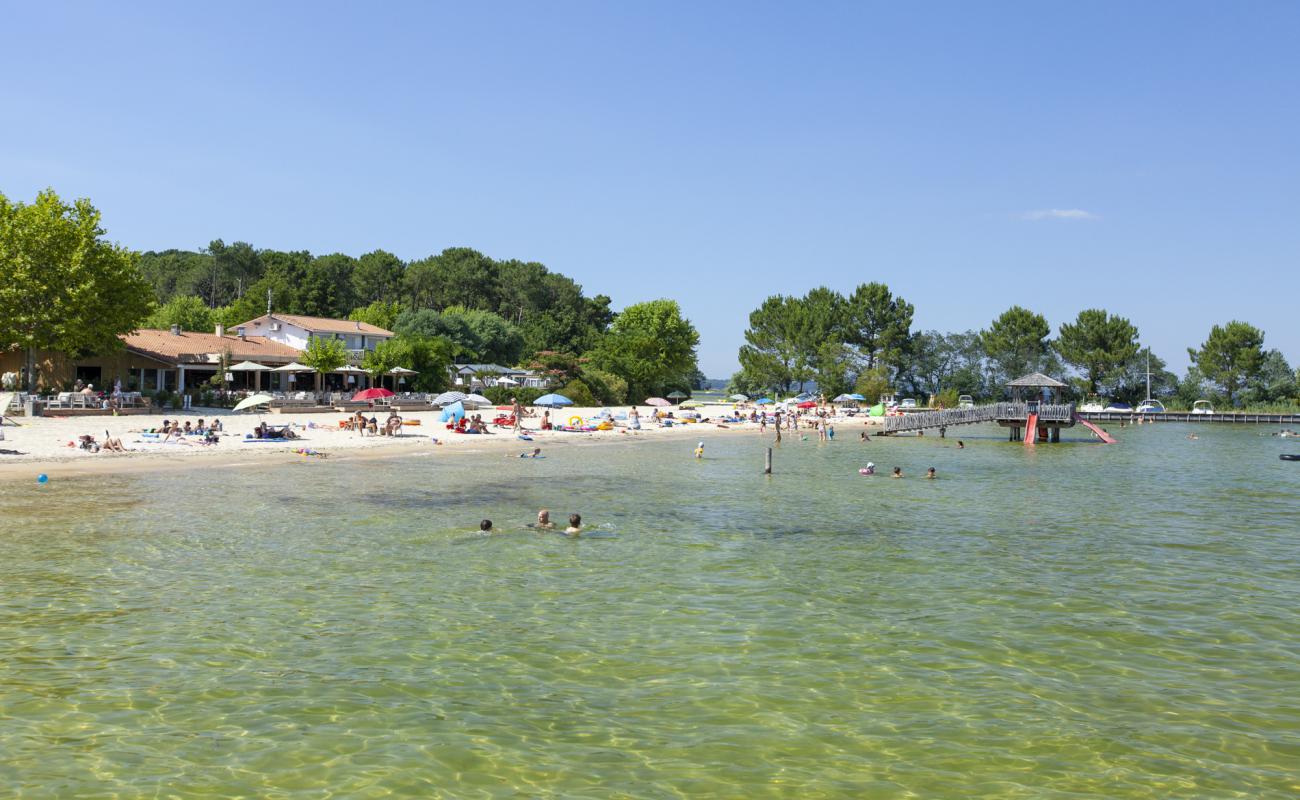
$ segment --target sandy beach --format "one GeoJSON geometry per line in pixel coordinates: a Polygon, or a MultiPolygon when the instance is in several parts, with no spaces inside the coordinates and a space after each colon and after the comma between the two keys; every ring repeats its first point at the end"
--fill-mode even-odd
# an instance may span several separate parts
{"type": "MultiPolygon", "coordinates": [[[[681,422],[662,428],[649,421],[648,410],[642,407],[642,430],[629,430],[621,419],[614,430],[584,432],[540,431],[542,409],[535,409],[537,416],[525,420],[523,433],[533,441],[520,440],[510,428],[491,427],[488,435],[467,435],[447,430],[437,410],[401,413],[404,420],[418,425],[405,425],[400,436],[363,435],[338,427],[347,413],[274,414],[205,409],[134,416],[55,417],[15,418],[18,426],[6,424],[0,448],[0,480],[29,480],[41,472],[51,477],[147,471],[191,466],[220,467],[264,459],[290,460],[319,457],[296,452],[305,449],[333,458],[373,458],[435,450],[457,455],[523,453],[534,447],[549,448],[584,443],[675,438],[685,440],[724,435],[763,435],[754,423],[681,422]],[[160,426],[163,419],[190,421],[221,419],[224,429],[218,444],[162,442],[142,435],[145,430],[160,426]],[[262,421],[270,425],[291,424],[300,439],[290,442],[262,442],[244,438],[262,421]],[[92,434],[101,445],[108,436],[120,438],[128,452],[92,452],[76,447],[79,435],[92,434]]],[[[860,415],[832,418],[838,434],[857,436],[861,427],[879,422],[860,415]]],[[[574,417],[590,419],[602,408],[567,408],[552,412],[552,420],[562,424],[574,417]]],[[[711,405],[697,408],[702,420],[719,420],[732,412],[732,405],[711,405]]],[[[387,412],[375,411],[381,422],[387,412]]],[[[627,407],[617,407],[615,413],[627,412],[627,407]]],[[[494,412],[483,410],[485,420],[494,412]]],[[[770,425],[765,435],[774,436],[770,425]]]]}

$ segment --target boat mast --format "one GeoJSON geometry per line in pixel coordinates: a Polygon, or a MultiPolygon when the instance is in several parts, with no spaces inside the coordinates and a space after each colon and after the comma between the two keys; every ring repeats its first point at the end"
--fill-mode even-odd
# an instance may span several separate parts
{"type": "Polygon", "coordinates": [[[1151,394],[1150,381],[1151,377],[1150,364],[1150,349],[1147,347],[1146,360],[1146,402],[1151,402],[1151,394]]]}

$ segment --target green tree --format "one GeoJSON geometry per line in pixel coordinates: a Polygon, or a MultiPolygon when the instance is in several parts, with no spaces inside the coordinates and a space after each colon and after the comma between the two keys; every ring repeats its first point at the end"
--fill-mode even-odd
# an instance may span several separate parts
{"type": "Polygon", "coordinates": [[[199,295],[198,287],[203,278],[211,272],[212,255],[207,253],[171,249],[159,252],[146,252],[141,255],[139,261],[140,272],[153,287],[158,301],[165,302],[179,295],[199,295]]]}
{"type": "Polygon", "coordinates": [[[573,401],[574,405],[581,407],[592,407],[598,404],[596,399],[591,390],[583,380],[579,379],[574,379],[560,389],[558,393],[573,401]]]}
{"type": "Polygon", "coordinates": [[[403,310],[398,302],[387,302],[380,300],[375,300],[368,305],[354,309],[348,316],[349,320],[367,323],[389,331],[393,331],[398,317],[403,310]]]}
{"type": "MultiPolygon", "coordinates": [[[[1111,398],[1135,406],[1147,397],[1147,371],[1149,362],[1150,374],[1150,389],[1152,398],[1173,400],[1179,391],[1179,382],[1177,376],[1167,369],[1167,364],[1163,359],[1146,348],[1127,360],[1104,388],[1108,391],[1111,398]]],[[[1184,404],[1190,407],[1192,401],[1201,397],[1198,388],[1196,396],[1184,404]]]]}
{"type": "Polygon", "coordinates": [[[1199,350],[1189,348],[1188,353],[1193,363],[1205,378],[1220,385],[1224,391],[1229,404],[1236,404],[1238,390],[1259,373],[1264,361],[1263,343],[1264,335],[1260,330],[1244,322],[1232,321],[1223,326],[1215,325],[1199,350]]]}
{"type": "Polygon", "coordinates": [[[382,302],[395,304],[402,294],[405,265],[396,255],[383,250],[376,250],[361,256],[357,261],[352,274],[355,295],[359,302],[366,303],[382,302]]]}
{"type": "Polygon", "coordinates": [[[994,320],[989,329],[981,332],[981,342],[1000,382],[1011,380],[1031,372],[1047,369],[1049,347],[1047,339],[1051,330],[1044,316],[1014,305],[994,320]]]}
{"type": "Polygon", "coordinates": [[[356,267],[356,259],[339,253],[315,258],[308,267],[297,295],[298,313],[312,316],[342,318],[358,305],[353,282],[353,272],[356,267]]]}
{"type": "Polygon", "coordinates": [[[602,403],[614,405],[620,405],[628,402],[628,385],[624,379],[611,373],[591,367],[584,367],[581,372],[581,378],[590,388],[594,396],[602,403]]]}
{"type": "Polygon", "coordinates": [[[1279,350],[1273,349],[1265,353],[1258,373],[1249,380],[1247,386],[1247,402],[1261,404],[1289,402],[1297,397],[1297,384],[1296,375],[1283,355],[1279,350]]]}
{"type": "Polygon", "coordinates": [[[262,276],[264,269],[260,255],[249,243],[237,242],[227,246],[221,238],[210,242],[207,252],[206,270],[193,276],[189,291],[203,297],[211,308],[226,305],[242,297],[262,276]]]}
{"type": "Polygon", "coordinates": [[[209,308],[203,298],[193,295],[176,296],[155,309],[143,323],[143,327],[155,329],[168,329],[172,325],[179,325],[182,330],[194,332],[211,332],[215,330],[215,321],[214,310],[209,308]]]}
{"type": "Polygon", "coordinates": [[[698,333],[692,324],[683,317],[677,301],[662,299],[627,306],[618,316],[593,357],[594,365],[627,380],[629,396],[633,401],[662,391],[669,386],[688,386],[690,376],[697,367],[695,350],[699,340],[698,333]]]}
{"type": "Polygon", "coordinates": [[[898,380],[910,394],[938,396],[951,388],[957,395],[966,394],[978,397],[985,395],[983,368],[984,355],[978,332],[972,331],[947,333],[931,330],[914,336],[910,345],[906,371],[898,380]]]}
{"type": "Polygon", "coordinates": [[[74,355],[115,350],[122,346],[118,335],[137,329],[151,311],[154,292],[137,269],[137,253],[104,240],[100,213],[86,198],[65,204],[51,188],[39,193],[32,204],[14,203],[0,193],[0,298],[0,351],[15,346],[24,350],[28,391],[36,391],[35,350],[55,349],[74,355]]]}
{"type": "Polygon", "coordinates": [[[323,375],[330,373],[346,365],[349,360],[349,354],[343,340],[339,339],[311,336],[308,341],[307,347],[302,353],[298,360],[304,365],[310,367],[316,372],[316,386],[319,391],[323,375]]]}
{"type": "MultiPolygon", "coordinates": [[[[492,312],[460,307],[450,307],[441,312],[444,320],[463,320],[463,326],[469,330],[473,341],[477,342],[476,357],[480,362],[511,366],[519,362],[524,346],[524,337],[518,327],[508,322],[498,315],[492,312]]],[[[453,324],[461,325],[461,321],[453,324]]]]}
{"type": "Polygon", "coordinates": [[[865,369],[858,375],[855,385],[855,392],[864,396],[869,404],[874,404],[884,395],[890,392],[891,386],[887,369],[882,366],[872,369],[865,369]]]}
{"type": "Polygon", "coordinates": [[[868,370],[881,364],[898,369],[907,350],[914,310],[911,304],[893,295],[885,284],[873,282],[859,285],[846,301],[844,312],[845,341],[856,348],[868,370]]]}
{"type": "MultiPolygon", "coordinates": [[[[744,335],[746,343],[740,349],[739,358],[742,368],[738,384],[753,390],[759,387],[786,390],[793,382],[801,361],[799,343],[797,339],[797,298],[775,295],[768,298],[749,315],[749,326],[744,335]]],[[[742,389],[736,389],[743,393],[750,393],[742,389]]]]}
{"type": "Polygon", "coordinates": [[[1137,329],[1125,318],[1111,315],[1100,309],[1088,309],[1080,312],[1074,323],[1061,324],[1055,347],[1065,362],[1081,371],[1086,381],[1088,394],[1096,394],[1102,384],[1111,381],[1127,362],[1136,356],[1139,350],[1137,329]]]}

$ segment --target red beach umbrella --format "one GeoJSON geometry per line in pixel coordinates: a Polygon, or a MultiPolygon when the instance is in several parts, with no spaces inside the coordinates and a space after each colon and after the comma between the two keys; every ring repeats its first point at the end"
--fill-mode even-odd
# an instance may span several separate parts
{"type": "Polygon", "coordinates": [[[394,396],[394,392],[388,389],[380,387],[365,389],[354,394],[351,399],[353,401],[366,401],[394,396]]]}
{"type": "Polygon", "coordinates": [[[812,401],[806,401],[798,404],[797,407],[801,409],[805,409],[812,408],[816,407],[816,403],[812,401]]]}

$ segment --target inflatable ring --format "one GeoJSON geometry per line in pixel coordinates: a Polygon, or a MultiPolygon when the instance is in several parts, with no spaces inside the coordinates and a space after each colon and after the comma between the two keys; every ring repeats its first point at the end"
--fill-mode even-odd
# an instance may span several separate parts
{"type": "Polygon", "coordinates": [[[582,427],[584,421],[582,417],[576,415],[569,418],[568,422],[568,426],[577,428],[582,427]]]}

